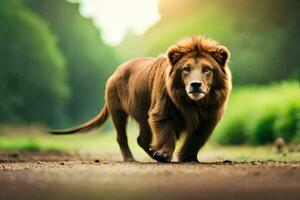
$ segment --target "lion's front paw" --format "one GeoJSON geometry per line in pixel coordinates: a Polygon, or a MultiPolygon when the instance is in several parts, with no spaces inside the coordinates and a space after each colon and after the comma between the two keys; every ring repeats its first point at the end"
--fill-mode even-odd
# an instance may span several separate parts
{"type": "Polygon", "coordinates": [[[167,163],[171,162],[171,156],[168,156],[170,155],[162,150],[158,150],[153,153],[153,158],[159,162],[167,163]]]}

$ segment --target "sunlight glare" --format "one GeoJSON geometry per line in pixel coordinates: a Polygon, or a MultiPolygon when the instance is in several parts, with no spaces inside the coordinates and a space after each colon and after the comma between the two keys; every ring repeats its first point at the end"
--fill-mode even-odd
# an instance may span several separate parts
{"type": "Polygon", "coordinates": [[[122,40],[126,34],[129,30],[138,35],[145,33],[150,26],[154,25],[158,21],[160,17],[158,11],[158,0],[92,0],[82,0],[81,2],[80,11],[83,16],[92,18],[96,26],[98,26],[101,30],[101,35],[105,42],[111,45],[118,45],[122,40]]]}

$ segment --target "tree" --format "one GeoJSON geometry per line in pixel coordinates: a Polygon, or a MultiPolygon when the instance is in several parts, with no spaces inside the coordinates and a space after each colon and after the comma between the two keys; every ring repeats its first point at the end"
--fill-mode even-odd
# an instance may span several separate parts
{"type": "Polygon", "coordinates": [[[58,125],[64,118],[62,110],[69,93],[69,89],[66,83],[66,77],[65,60],[57,46],[56,39],[44,21],[30,10],[24,6],[22,1],[16,0],[10,1],[0,1],[0,67],[1,71],[0,76],[0,122],[22,123],[27,122],[42,122],[51,125],[58,125]]]}
{"type": "Polygon", "coordinates": [[[71,119],[70,125],[82,122],[92,117],[98,113],[104,102],[104,90],[106,81],[108,77],[114,70],[117,66],[118,61],[112,48],[104,43],[101,39],[99,31],[93,24],[92,20],[84,18],[80,15],[78,3],[72,3],[60,0],[41,0],[37,1],[33,0],[26,0],[27,4],[36,12],[47,21],[52,31],[57,35],[60,49],[61,49],[67,61],[67,67],[70,72],[69,79],[69,84],[71,88],[71,96],[67,106],[67,111],[68,115],[71,119]]]}

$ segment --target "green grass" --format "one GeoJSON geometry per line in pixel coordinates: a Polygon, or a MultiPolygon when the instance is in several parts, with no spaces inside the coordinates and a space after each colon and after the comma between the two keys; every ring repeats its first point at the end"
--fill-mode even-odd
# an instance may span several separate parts
{"type": "MultiPolygon", "coordinates": [[[[10,133],[0,134],[0,150],[17,150],[40,151],[79,151],[83,150],[86,151],[99,151],[100,149],[104,149],[107,151],[115,151],[119,149],[116,139],[114,130],[108,131],[100,131],[88,134],[62,135],[61,136],[48,134],[42,130],[35,131],[34,133],[28,132],[27,128],[20,127],[19,129],[13,128],[16,133],[10,133]]],[[[136,143],[136,134],[129,134],[129,142],[133,148],[137,149],[138,145],[136,143]]],[[[132,131],[131,127],[128,131],[132,131]]]]}
{"type": "MultiPolygon", "coordinates": [[[[29,151],[33,152],[44,151],[83,152],[99,156],[107,154],[114,155],[119,155],[119,159],[121,159],[121,153],[115,138],[114,131],[102,132],[98,134],[82,135],[55,136],[44,134],[29,134],[27,135],[23,134],[15,136],[9,135],[4,135],[0,136],[0,150],[11,151],[29,151]]],[[[289,152],[289,147],[285,148],[283,153],[278,153],[274,146],[270,145],[258,146],[251,146],[247,145],[239,146],[223,146],[212,143],[208,143],[199,153],[199,159],[203,162],[212,162],[228,160],[241,162],[246,161],[251,161],[255,160],[264,161],[272,160],[279,161],[300,161],[300,151],[289,152]]],[[[136,143],[137,130],[133,128],[129,131],[134,133],[132,134],[128,134],[129,138],[129,145],[133,153],[137,159],[147,161],[151,160],[136,143]]],[[[180,146],[180,141],[177,145],[177,150],[180,146]]]]}
{"type": "Polygon", "coordinates": [[[55,150],[70,151],[83,149],[83,148],[92,150],[99,146],[107,147],[108,140],[112,140],[112,136],[105,134],[104,136],[86,135],[62,136],[52,136],[42,135],[28,136],[24,135],[12,136],[0,136],[0,149],[15,150],[27,150],[34,151],[55,150]]]}
{"type": "Polygon", "coordinates": [[[251,146],[247,145],[229,146],[223,146],[207,144],[204,149],[199,152],[198,157],[199,155],[199,160],[211,162],[228,160],[240,162],[259,161],[300,161],[300,151],[289,151],[293,146],[286,146],[280,154],[277,150],[273,145],[251,146]]]}

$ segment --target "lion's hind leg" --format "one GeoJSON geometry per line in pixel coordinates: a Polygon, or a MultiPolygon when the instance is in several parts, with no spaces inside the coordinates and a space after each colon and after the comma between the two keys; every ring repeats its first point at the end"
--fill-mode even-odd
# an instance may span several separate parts
{"type": "Polygon", "coordinates": [[[112,119],[113,122],[117,132],[117,141],[121,150],[124,162],[125,161],[134,161],[133,155],[132,154],[130,150],[128,145],[128,141],[126,131],[127,120],[128,116],[125,112],[126,111],[118,110],[112,110],[110,112],[112,119]]]}

